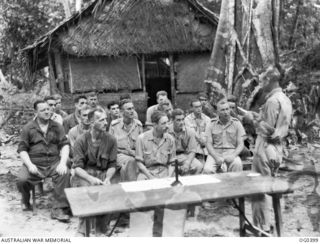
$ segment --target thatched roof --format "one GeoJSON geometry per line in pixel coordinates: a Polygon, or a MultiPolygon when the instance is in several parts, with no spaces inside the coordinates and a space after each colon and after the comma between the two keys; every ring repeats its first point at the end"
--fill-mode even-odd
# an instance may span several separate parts
{"type": "Polygon", "coordinates": [[[41,56],[46,55],[49,48],[55,48],[69,54],[77,56],[112,56],[125,55],[182,52],[194,52],[211,50],[213,45],[214,35],[218,21],[218,17],[195,0],[96,0],[96,1],[54,29],[38,39],[35,43],[23,49],[23,51],[28,53],[33,62],[41,56]]]}

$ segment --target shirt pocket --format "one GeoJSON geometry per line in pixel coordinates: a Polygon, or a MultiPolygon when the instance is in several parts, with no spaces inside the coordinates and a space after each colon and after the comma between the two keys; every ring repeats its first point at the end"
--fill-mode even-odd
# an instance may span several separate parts
{"type": "Polygon", "coordinates": [[[144,162],[146,166],[151,166],[152,164],[152,160],[153,162],[152,157],[153,159],[152,155],[152,152],[150,151],[144,151],[144,162]]]}
{"type": "Polygon", "coordinates": [[[220,132],[212,132],[212,138],[213,144],[218,144],[222,143],[222,136],[223,132],[222,131],[220,132]]]}
{"type": "Polygon", "coordinates": [[[160,163],[163,164],[167,164],[169,159],[169,157],[171,153],[170,151],[166,150],[159,150],[158,157],[160,157],[156,160],[160,163]]]}

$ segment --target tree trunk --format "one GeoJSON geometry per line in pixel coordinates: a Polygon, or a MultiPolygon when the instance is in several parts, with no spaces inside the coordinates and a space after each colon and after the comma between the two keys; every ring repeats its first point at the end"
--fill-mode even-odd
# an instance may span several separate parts
{"type": "Polygon", "coordinates": [[[301,7],[303,3],[303,0],[299,0],[297,4],[295,16],[293,24],[291,33],[288,41],[288,45],[289,49],[293,49],[294,47],[294,37],[296,30],[298,26],[298,22],[300,13],[301,7]]]}
{"type": "Polygon", "coordinates": [[[256,85],[256,75],[270,66],[279,66],[278,50],[279,46],[279,28],[280,0],[244,0],[238,1],[222,0],[219,22],[215,39],[213,50],[210,59],[205,82],[207,83],[208,91],[211,97],[211,103],[215,103],[219,97],[216,92],[221,88],[219,92],[220,96],[228,94],[234,94],[242,104],[245,105],[256,85]]]}

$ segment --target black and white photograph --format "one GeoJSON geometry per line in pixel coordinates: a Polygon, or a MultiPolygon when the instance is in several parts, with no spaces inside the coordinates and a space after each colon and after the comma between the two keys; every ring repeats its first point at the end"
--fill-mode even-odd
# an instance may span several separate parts
{"type": "Polygon", "coordinates": [[[320,231],[320,0],[31,0],[0,0],[0,243],[78,243],[114,241],[128,241],[127,237],[139,237],[135,242],[154,241],[140,237],[161,237],[158,241],[210,241],[226,243],[232,241],[270,241],[280,243],[289,239],[295,243],[318,243],[320,231]]]}

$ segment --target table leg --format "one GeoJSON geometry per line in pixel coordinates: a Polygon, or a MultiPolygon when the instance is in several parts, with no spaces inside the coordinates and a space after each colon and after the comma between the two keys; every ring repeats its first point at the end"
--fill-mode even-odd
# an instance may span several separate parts
{"type": "Polygon", "coordinates": [[[90,222],[91,218],[90,217],[86,217],[85,220],[85,237],[89,237],[90,236],[91,224],[91,220],[90,222]]]}
{"type": "Polygon", "coordinates": [[[273,207],[275,216],[275,220],[276,226],[277,234],[280,238],[282,230],[282,217],[280,201],[281,195],[279,194],[273,194],[272,197],[273,203],[273,207]]]}
{"type": "Polygon", "coordinates": [[[245,201],[244,197],[240,198],[239,199],[239,209],[241,210],[243,214],[242,215],[239,210],[239,214],[240,228],[240,237],[242,237],[246,236],[245,219],[244,217],[245,213],[245,201]]]}

